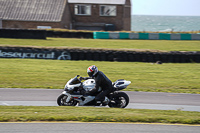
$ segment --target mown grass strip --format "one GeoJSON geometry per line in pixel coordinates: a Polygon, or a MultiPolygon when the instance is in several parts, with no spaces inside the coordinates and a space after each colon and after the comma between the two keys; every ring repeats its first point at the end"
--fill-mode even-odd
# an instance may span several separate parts
{"type": "Polygon", "coordinates": [[[20,122],[43,121],[69,121],[92,122],[134,122],[157,123],[169,123],[192,124],[200,124],[200,112],[191,112],[176,110],[178,111],[167,110],[169,111],[158,110],[126,109],[106,108],[84,107],[52,107],[21,106],[0,106],[0,122],[20,122]]]}
{"type": "Polygon", "coordinates": [[[127,62],[110,62],[88,61],[72,61],[50,60],[21,59],[0,59],[0,88],[43,88],[58,89],[62,89],[67,81],[75,76],[75,75],[88,76],[86,71],[87,67],[91,65],[95,65],[109,77],[113,82],[119,79],[123,79],[130,80],[132,83],[128,87],[127,91],[140,91],[163,92],[186,93],[193,93],[200,94],[200,86],[199,82],[200,76],[200,64],[196,63],[165,63],[161,65],[149,63],[127,62]]]}
{"type": "Polygon", "coordinates": [[[55,47],[60,48],[64,47],[79,48],[89,48],[93,49],[94,48],[107,49],[111,49],[124,50],[122,49],[129,50],[133,50],[138,51],[136,50],[149,51],[200,51],[200,41],[189,41],[183,40],[185,41],[171,40],[120,40],[114,39],[116,40],[110,39],[106,39],[108,40],[102,39],[83,39],[63,38],[47,38],[47,40],[26,39],[16,39],[0,38],[0,45],[3,46],[27,46],[48,47],[55,47]]]}

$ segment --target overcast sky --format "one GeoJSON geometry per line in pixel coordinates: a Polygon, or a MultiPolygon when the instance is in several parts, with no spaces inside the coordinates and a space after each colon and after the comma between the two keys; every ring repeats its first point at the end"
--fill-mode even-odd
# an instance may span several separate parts
{"type": "Polygon", "coordinates": [[[188,16],[200,16],[200,0],[132,0],[132,14],[135,15],[163,15],[188,16]]]}

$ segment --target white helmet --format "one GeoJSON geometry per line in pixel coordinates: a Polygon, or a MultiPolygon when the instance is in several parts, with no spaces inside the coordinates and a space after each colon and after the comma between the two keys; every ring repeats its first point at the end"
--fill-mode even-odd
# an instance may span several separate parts
{"type": "Polygon", "coordinates": [[[98,68],[94,65],[93,65],[89,67],[88,66],[87,72],[89,76],[90,77],[94,77],[98,72],[98,68]]]}

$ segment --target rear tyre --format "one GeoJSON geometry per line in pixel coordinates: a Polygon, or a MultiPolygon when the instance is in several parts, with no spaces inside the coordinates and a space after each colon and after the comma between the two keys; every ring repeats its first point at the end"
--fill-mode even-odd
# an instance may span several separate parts
{"type": "Polygon", "coordinates": [[[67,96],[63,94],[61,94],[57,99],[57,104],[60,106],[76,106],[77,105],[77,101],[76,101],[73,99],[72,99],[68,102],[66,102],[66,101],[68,97],[69,96],[67,96]]]}
{"type": "Polygon", "coordinates": [[[128,105],[129,101],[129,98],[127,94],[123,92],[118,92],[115,94],[114,95],[110,100],[110,103],[108,105],[109,107],[118,108],[124,108],[128,105]]]}

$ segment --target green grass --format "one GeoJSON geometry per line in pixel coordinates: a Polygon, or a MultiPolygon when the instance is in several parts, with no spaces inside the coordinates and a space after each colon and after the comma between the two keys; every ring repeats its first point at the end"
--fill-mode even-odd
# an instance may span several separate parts
{"type": "MultiPolygon", "coordinates": [[[[59,89],[63,88],[66,82],[71,78],[78,74],[82,76],[87,76],[86,70],[89,65],[95,64],[102,71],[113,81],[123,78],[132,82],[126,90],[131,91],[171,92],[182,93],[193,93],[200,94],[200,86],[199,82],[200,76],[200,64],[192,63],[191,64],[179,63],[171,64],[173,63],[165,63],[161,65],[149,63],[127,62],[108,62],[86,61],[72,61],[50,60],[18,59],[0,59],[0,88],[42,88],[59,89]]],[[[168,123],[195,124],[200,124],[200,112],[189,112],[177,110],[177,111],[148,110],[130,109],[123,109],[83,107],[45,107],[23,106],[0,106],[0,122],[53,121],[70,121],[93,122],[135,122],[168,123]]],[[[156,40],[112,40],[76,39],[54,38],[49,38],[45,40],[17,39],[10,39],[0,38],[0,46],[21,46],[25,47],[29,46],[38,47],[52,47],[61,48],[65,47],[74,48],[90,48],[131,50],[150,51],[200,51],[200,41],[178,41],[156,40]]]]}
{"type": "Polygon", "coordinates": [[[132,83],[128,87],[127,91],[139,91],[162,92],[187,93],[193,93],[200,94],[200,86],[199,82],[200,76],[200,64],[196,63],[165,63],[161,65],[149,63],[127,62],[110,62],[88,61],[74,61],[52,60],[46,60],[24,59],[0,59],[0,88],[43,88],[62,89],[67,81],[72,78],[76,75],[87,76],[86,70],[88,66],[95,64],[99,69],[99,70],[104,72],[113,82],[118,79],[123,79],[130,80],[132,83]]]}
{"type": "Polygon", "coordinates": [[[200,112],[190,112],[177,110],[177,111],[168,110],[168,111],[157,110],[153,110],[131,109],[127,109],[105,108],[83,107],[51,107],[19,106],[0,106],[0,122],[20,122],[43,121],[69,121],[92,122],[134,122],[157,123],[169,123],[192,124],[200,124],[200,112]]]}
{"type": "MultiPolygon", "coordinates": [[[[98,66],[112,81],[122,78],[132,81],[132,84],[125,90],[136,91],[143,91],[166,92],[189,93],[195,93],[200,94],[200,86],[199,82],[200,76],[200,65],[195,63],[189,64],[177,64],[165,63],[161,65],[154,64],[148,63],[126,62],[106,62],[84,61],[69,61],[47,60],[19,59],[0,59],[0,87],[9,88],[15,88],[13,87],[22,88],[63,88],[66,81],[78,74],[83,76],[87,76],[86,71],[87,67],[94,64],[98,66]]],[[[0,46],[20,46],[27,47],[25,46],[42,47],[52,47],[61,48],[65,47],[76,48],[87,48],[110,49],[120,49],[150,51],[200,51],[200,41],[189,41],[155,40],[116,40],[108,39],[110,40],[88,39],[77,39],[55,38],[49,38],[45,40],[17,39],[12,39],[0,38],[0,46]]]]}
{"type": "Polygon", "coordinates": [[[189,41],[183,40],[185,41],[171,40],[118,40],[106,39],[108,40],[102,39],[77,39],[57,38],[47,38],[47,40],[25,39],[14,39],[0,38],[0,46],[27,46],[48,47],[54,47],[61,48],[65,47],[76,48],[90,48],[111,49],[130,50],[151,51],[200,51],[200,41],[189,41]]]}

